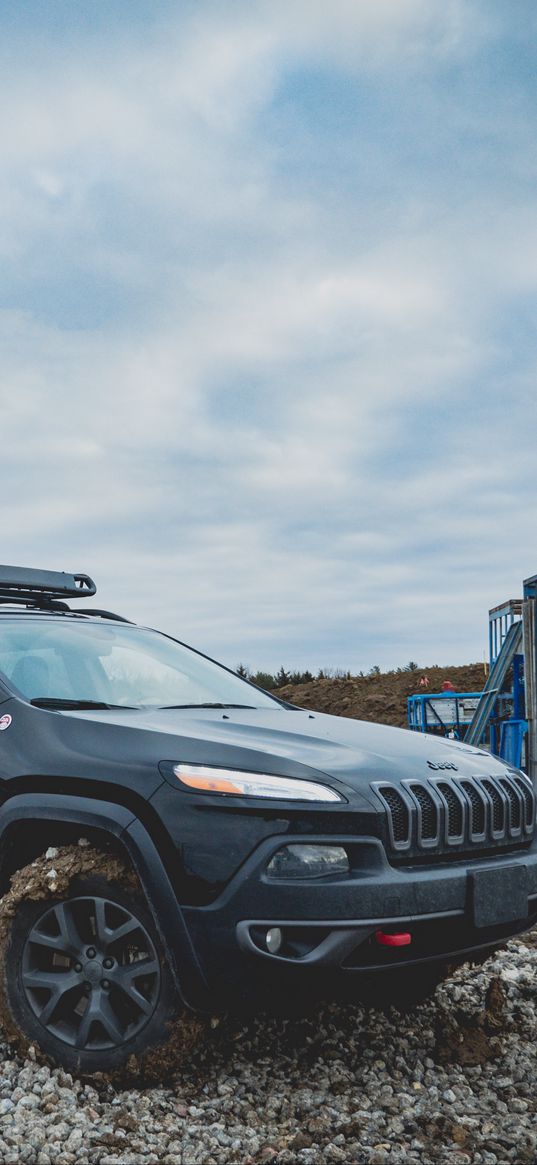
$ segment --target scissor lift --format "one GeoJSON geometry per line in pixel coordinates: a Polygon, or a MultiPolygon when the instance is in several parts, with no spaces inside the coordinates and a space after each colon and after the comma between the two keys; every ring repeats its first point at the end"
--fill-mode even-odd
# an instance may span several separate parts
{"type": "Polygon", "coordinates": [[[524,767],[530,776],[537,781],[537,574],[523,582],[523,599],[509,601],[489,610],[489,635],[490,671],[482,693],[445,693],[411,696],[408,701],[408,726],[415,731],[431,732],[460,739],[471,745],[485,747],[517,767],[524,767]]]}
{"type": "Polygon", "coordinates": [[[449,692],[419,694],[409,697],[407,701],[408,725],[415,731],[445,736],[460,740],[464,739],[481,698],[482,692],[463,693],[449,692]]]}

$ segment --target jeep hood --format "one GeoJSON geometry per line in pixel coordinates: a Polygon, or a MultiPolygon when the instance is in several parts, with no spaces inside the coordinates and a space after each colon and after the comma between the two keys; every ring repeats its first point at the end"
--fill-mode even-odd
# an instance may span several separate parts
{"type": "Polygon", "coordinates": [[[505,765],[487,752],[445,739],[378,724],[283,707],[272,709],[145,709],[46,713],[62,719],[69,736],[75,728],[79,750],[87,727],[99,740],[99,753],[102,757],[108,746],[113,756],[116,746],[126,753],[133,751],[138,758],[151,756],[155,762],[186,762],[265,771],[283,775],[307,777],[313,772],[364,794],[371,779],[397,781],[408,778],[423,779],[435,769],[446,767],[468,776],[505,772],[505,765]]]}

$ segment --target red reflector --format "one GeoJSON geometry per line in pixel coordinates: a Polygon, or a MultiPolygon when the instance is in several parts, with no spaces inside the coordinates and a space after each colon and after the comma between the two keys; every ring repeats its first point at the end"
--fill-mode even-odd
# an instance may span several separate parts
{"type": "Polygon", "coordinates": [[[380,930],[376,930],[375,937],[378,944],[393,947],[405,946],[410,944],[412,940],[411,934],[407,932],[393,933],[387,933],[380,930]]]}

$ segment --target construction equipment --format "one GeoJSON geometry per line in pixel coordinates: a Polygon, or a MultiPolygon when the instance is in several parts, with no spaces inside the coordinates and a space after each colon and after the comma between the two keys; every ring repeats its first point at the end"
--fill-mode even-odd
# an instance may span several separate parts
{"type": "Polygon", "coordinates": [[[512,666],[515,655],[520,652],[522,641],[522,622],[512,622],[504,638],[498,654],[491,667],[484,689],[465,737],[468,744],[478,745],[482,740],[489,722],[493,717],[496,703],[503,693],[507,677],[512,666]]]}
{"type": "Polygon", "coordinates": [[[439,693],[412,695],[407,701],[408,724],[412,730],[460,739],[464,739],[481,698],[482,692],[461,693],[443,691],[439,693]]]}
{"type": "Polygon", "coordinates": [[[413,731],[431,732],[464,740],[467,744],[486,748],[514,766],[525,768],[533,780],[537,780],[537,574],[523,582],[523,599],[510,600],[489,610],[489,637],[490,671],[482,693],[443,693],[411,696],[408,701],[408,724],[413,731]]]}

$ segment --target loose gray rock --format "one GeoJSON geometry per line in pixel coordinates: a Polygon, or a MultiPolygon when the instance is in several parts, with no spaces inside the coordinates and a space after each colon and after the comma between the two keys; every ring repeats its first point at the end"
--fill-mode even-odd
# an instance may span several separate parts
{"type": "Polygon", "coordinates": [[[437,990],[433,999],[406,1014],[327,1004],[308,1019],[259,1018],[251,1023],[227,1018],[208,1028],[203,1042],[193,1051],[188,1066],[158,1086],[140,1077],[112,1085],[104,1080],[82,1081],[40,1062],[35,1052],[23,1061],[4,1043],[0,1045],[0,1165],[234,1165],[239,1161],[245,1165],[316,1165],[321,1161],[365,1165],[534,1165],[537,1155],[537,948],[515,939],[480,967],[463,966],[437,990]]]}

